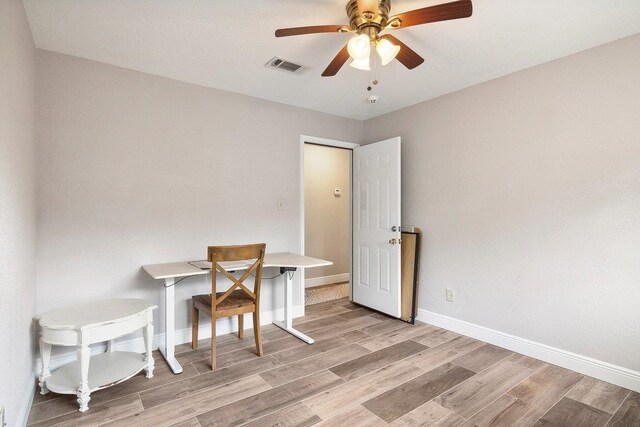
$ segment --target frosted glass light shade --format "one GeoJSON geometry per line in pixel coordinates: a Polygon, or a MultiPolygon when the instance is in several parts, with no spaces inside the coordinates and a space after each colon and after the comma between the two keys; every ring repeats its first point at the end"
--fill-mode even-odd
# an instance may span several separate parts
{"type": "Polygon", "coordinates": [[[376,46],[376,50],[381,58],[381,62],[383,66],[386,65],[394,59],[400,50],[400,47],[395,45],[386,39],[382,39],[377,42],[376,46]]]}
{"type": "Polygon", "coordinates": [[[361,60],[369,57],[370,53],[370,38],[365,34],[360,34],[349,41],[347,46],[348,52],[351,58],[355,60],[361,60]]]}
{"type": "Polygon", "coordinates": [[[368,56],[366,58],[360,59],[354,59],[349,65],[354,68],[367,71],[370,71],[370,60],[368,56]]]}

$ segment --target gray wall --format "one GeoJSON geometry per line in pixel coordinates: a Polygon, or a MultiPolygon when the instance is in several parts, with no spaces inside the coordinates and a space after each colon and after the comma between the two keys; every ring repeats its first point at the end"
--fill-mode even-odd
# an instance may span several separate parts
{"type": "Polygon", "coordinates": [[[6,406],[8,425],[16,425],[20,411],[27,402],[34,362],[35,336],[32,319],[35,312],[36,294],[35,267],[36,263],[35,241],[36,235],[35,158],[34,128],[35,104],[34,80],[35,76],[35,50],[22,2],[18,0],[2,0],[0,5],[0,330],[0,406],[6,406]]]}
{"type": "MultiPolygon", "coordinates": [[[[362,134],[361,122],[171,80],[46,51],[38,51],[37,93],[39,102],[37,115],[39,212],[38,255],[39,311],[81,301],[112,297],[141,297],[162,305],[163,287],[140,269],[145,264],[205,258],[207,245],[267,242],[268,252],[301,251],[300,196],[300,134],[360,142],[362,134]],[[277,199],[285,199],[285,210],[277,210],[277,199]]],[[[184,280],[177,288],[177,329],[190,327],[190,295],[209,291],[211,285],[202,277],[184,280]]],[[[282,280],[263,284],[262,311],[282,306],[282,280]]],[[[293,304],[302,304],[299,285],[293,304]]],[[[164,332],[163,324],[156,322],[156,333],[164,332]]]]}
{"type": "Polygon", "coordinates": [[[640,309],[640,110],[640,35],[636,35],[364,122],[364,140],[370,142],[400,135],[403,143],[403,223],[421,226],[425,233],[419,306],[425,309],[640,371],[640,309]],[[456,289],[456,303],[445,303],[445,286],[456,289]]]}
{"type": "Polygon", "coordinates": [[[312,278],[349,273],[349,265],[351,246],[349,217],[350,207],[350,176],[351,150],[309,144],[305,144],[304,149],[305,219],[305,254],[310,256],[333,261],[333,265],[325,267],[311,269],[306,272],[306,278],[312,278]],[[335,197],[333,192],[337,188],[341,189],[341,197],[335,197]]]}

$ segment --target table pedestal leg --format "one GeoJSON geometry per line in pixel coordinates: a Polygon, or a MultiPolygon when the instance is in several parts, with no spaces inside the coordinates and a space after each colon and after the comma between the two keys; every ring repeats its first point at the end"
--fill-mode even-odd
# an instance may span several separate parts
{"type": "Polygon", "coordinates": [[[146,356],[145,360],[146,362],[146,367],[145,369],[147,378],[152,378],[154,369],[154,361],[152,353],[152,347],[154,328],[152,317],[152,313],[150,311],[149,316],[150,318],[146,327],[145,327],[143,332],[145,344],[146,356]]]}
{"type": "Polygon", "coordinates": [[[315,340],[292,327],[293,316],[292,297],[292,276],[295,269],[291,271],[282,271],[284,279],[284,294],[285,298],[284,315],[284,321],[279,321],[277,320],[272,323],[305,342],[309,344],[313,344],[315,340]]]}
{"type": "Polygon", "coordinates": [[[46,380],[51,374],[49,368],[52,345],[48,343],[44,342],[42,338],[40,338],[40,348],[42,363],[42,370],[39,378],[40,394],[45,396],[49,391],[46,386],[46,380]]]}
{"type": "Polygon", "coordinates": [[[174,290],[175,278],[167,278],[165,281],[165,345],[160,347],[159,350],[162,355],[165,359],[171,370],[176,374],[182,373],[183,369],[175,357],[174,351],[175,347],[174,333],[175,329],[175,299],[174,290]]]}
{"type": "Polygon", "coordinates": [[[78,352],[78,356],[80,361],[81,369],[81,383],[79,388],[77,392],[77,401],[80,406],[79,411],[84,412],[88,410],[88,403],[90,400],[90,391],[88,381],[89,368],[90,360],[90,346],[83,344],[78,352]]]}

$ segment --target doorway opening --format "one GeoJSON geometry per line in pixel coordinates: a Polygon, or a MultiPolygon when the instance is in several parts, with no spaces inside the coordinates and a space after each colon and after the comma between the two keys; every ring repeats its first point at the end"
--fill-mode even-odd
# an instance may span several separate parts
{"type": "Polygon", "coordinates": [[[351,213],[352,199],[351,180],[352,150],[357,144],[304,136],[301,140],[302,190],[302,250],[305,255],[332,261],[333,265],[307,271],[304,280],[306,306],[351,296],[352,217],[351,213]]]}

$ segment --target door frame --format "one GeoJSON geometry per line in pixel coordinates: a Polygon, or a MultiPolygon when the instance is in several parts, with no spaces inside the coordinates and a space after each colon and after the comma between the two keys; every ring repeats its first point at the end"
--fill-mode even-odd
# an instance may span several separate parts
{"type": "MultiPolygon", "coordinates": [[[[360,144],[337,140],[300,134],[299,152],[300,158],[299,162],[300,168],[300,247],[299,252],[305,256],[305,200],[304,157],[304,148],[306,143],[331,147],[347,149],[351,151],[355,148],[360,147],[360,144]]],[[[349,252],[349,299],[352,300],[352,287],[353,255],[353,208],[352,204],[353,196],[352,192],[353,184],[353,152],[350,160],[349,183],[349,242],[351,249],[349,252]]],[[[303,314],[305,311],[305,291],[306,287],[305,280],[305,273],[304,269],[300,269],[300,277],[302,288],[302,300],[303,314]]]]}

